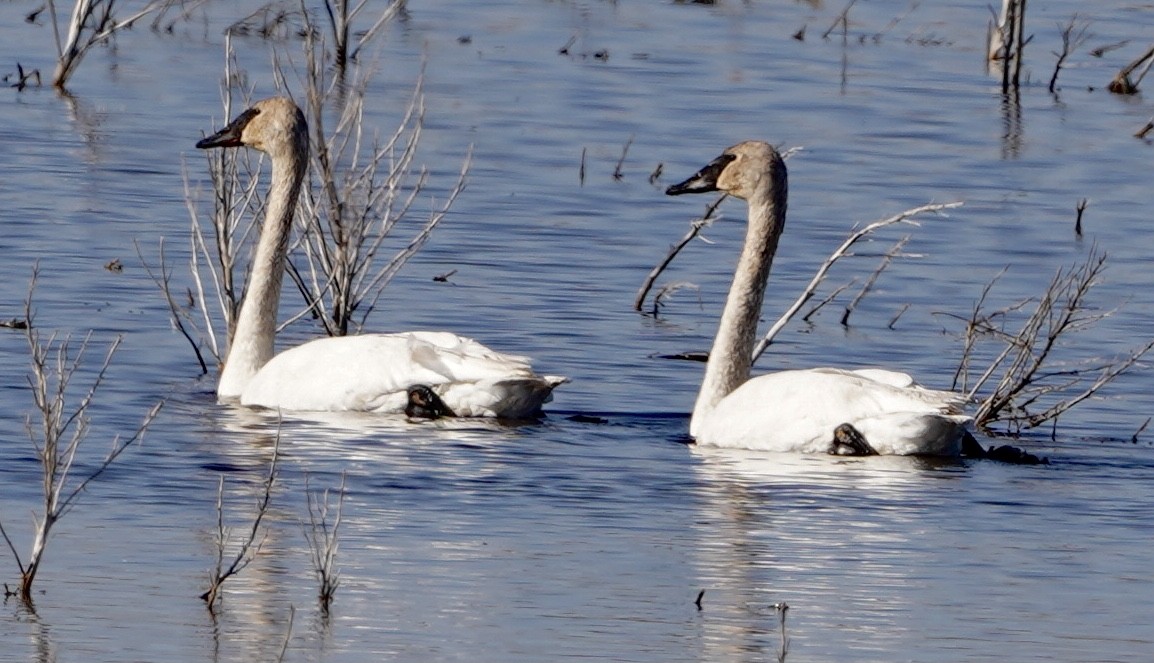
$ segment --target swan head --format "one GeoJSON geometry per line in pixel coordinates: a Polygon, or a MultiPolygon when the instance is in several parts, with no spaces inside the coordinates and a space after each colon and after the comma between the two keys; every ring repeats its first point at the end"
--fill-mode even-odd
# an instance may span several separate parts
{"type": "Polygon", "coordinates": [[[785,166],[781,157],[771,145],[762,141],[747,141],[727,148],[722,154],[685,181],[669,186],[666,191],[667,195],[675,195],[721,191],[747,201],[784,184],[785,166]]]}
{"type": "Polygon", "coordinates": [[[226,126],[215,133],[197,142],[195,147],[203,149],[246,146],[266,153],[273,157],[290,154],[298,157],[308,154],[308,125],[303,113],[293,101],[285,96],[261,100],[240,114],[226,126]]]}

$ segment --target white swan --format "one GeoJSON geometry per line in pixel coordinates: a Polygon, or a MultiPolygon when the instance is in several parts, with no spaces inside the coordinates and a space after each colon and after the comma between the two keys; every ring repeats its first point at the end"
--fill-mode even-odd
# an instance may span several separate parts
{"type": "Polygon", "coordinates": [[[668,195],[722,191],[747,201],[749,215],[747,234],[693,412],[689,432],[698,444],[772,451],[947,455],[956,457],[973,439],[965,428],[971,418],[961,413],[966,400],[959,394],[919,387],[908,374],[880,369],[848,370],[829,368],[782,371],[750,379],[751,358],[769,270],[784,225],[787,202],[787,173],[785,164],[773,147],[761,141],[748,141],[731,147],[687,181],[668,187],[668,195]]]}
{"type": "Polygon", "coordinates": [[[269,154],[272,171],[265,218],[254,254],[250,278],[218,384],[218,401],[293,411],[340,411],[403,412],[420,416],[443,415],[521,418],[537,415],[555,387],[567,380],[561,377],[535,375],[527,358],[498,353],[472,340],[445,332],[416,332],[320,338],[274,355],[274,337],[289,236],[300,190],[307,168],[309,143],[307,122],[301,110],[288,98],[278,97],[259,101],[218,132],[196,143],[198,149],[247,146],[269,154]]]}

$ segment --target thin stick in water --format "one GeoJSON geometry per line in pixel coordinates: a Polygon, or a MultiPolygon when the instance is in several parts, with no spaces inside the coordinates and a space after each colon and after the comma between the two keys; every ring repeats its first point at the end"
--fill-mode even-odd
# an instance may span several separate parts
{"type": "Polygon", "coordinates": [[[907,210],[891,217],[872,223],[853,232],[826,260],[818,269],[815,275],[800,295],[781,317],[772,325],[755,348],[751,358],[751,363],[756,361],[765,350],[772,343],[774,338],[798,312],[802,306],[812,298],[817,288],[824,279],[835,262],[846,255],[851,247],[863,238],[881,228],[898,223],[918,225],[912,218],[918,215],[928,213],[941,213],[945,210],[962,206],[962,201],[942,204],[929,204],[907,210]]]}
{"type": "Polygon", "coordinates": [[[857,306],[872,289],[876,281],[880,275],[889,265],[895,256],[899,254],[901,249],[911,238],[907,235],[900,240],[884,255],[882,260],[879,265],[863,285],[862,289],[847,306],[840,322],[844,326],[848,326],[848,319],[857,306]]]}
{"type": "Polygon", "coordinates": [[[712,224],[715,219],[714,214],[717,208],[728,195],[724,194],[707,207],[703,216],[691,222],[691,228],[682,238],[679,242],[672,246],[666,256],[647,276],[637,294],[634,303],[634,310],[639,312],[643,309],[644,302],[655,281],[682,249],[700,233],[702,229],[712,224]]]}
{"type": "Polygon", "coordinates": [[[621,156],[616,164],[613,175],[614,180],[620,181],[623,177],[622,168],[630,147],[635,137],[631,135],[624,145],[621,156]]]}

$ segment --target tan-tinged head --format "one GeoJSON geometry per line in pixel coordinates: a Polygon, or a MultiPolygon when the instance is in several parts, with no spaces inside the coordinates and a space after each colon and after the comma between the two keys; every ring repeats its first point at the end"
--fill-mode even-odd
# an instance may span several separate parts
{"type": "Polygon", "coordinates": [[[286,97],[273,97],[256,102],[253,106],[240,114],[224,128],[196,143],[197,148],[203,149],[246,146],[266,153],[275,158],[279,156],[294,156],[298,158],[308,155],[308,125],[303,113],[293,101],[286,97]]]}
{"type": "Polygon", "coordinates": [[[728,148],[718,157],[687,180],[667,188],[666,193],[672,195],[721,191],[745,200],[754,199],[785,185],[785,165],[780,155],[771,145],[762,141],[744,141],[728,148]]]}

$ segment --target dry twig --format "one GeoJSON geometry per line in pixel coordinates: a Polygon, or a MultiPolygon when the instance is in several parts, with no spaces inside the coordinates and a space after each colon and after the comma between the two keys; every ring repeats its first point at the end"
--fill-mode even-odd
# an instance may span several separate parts
{"type": "Polygon", "coordinates": [[[988,430],[1000,422],[1010,428],[1005,432],[1014,433],[1052,421],[1071,408],[1090,397],[1134,365],[1154,347],[1153,340],[1119,358],[1098,358],[1074,364],[1058,360],[1061,350],[1069,341],[1069,336],[1092,326],[1114,312],[1092,312],[1087,299],[1105,266],[1106,256],[1094,247],[1085,261],[1057,271],[1046,290],[1040,297],[1021,301],[1002,309],[986,312],[984,302],[994,283],[988,284],[967,323],[966,339],[954,386],[965,390],[972,400],[985,390],[975,416],[975,425],[988,430]],[[995,339],[1002,347],[979,376],[970,383],[969,370],[979,337],[995,339]],[[1032,310],[1019,328],[1007,331],[1007,327],[1014,316],[1032,306],[1032,310]]]}
{"type": "Polygon", "coordinates": [[[318,595],[322,614],[328,615],[337,589],[340,583],[340,573],[335,564],[335,560],[338,547],[338,534],[342,519],[344,501],[346,493],[346,477],[342,472],[342,479],[335,506],[335,514],[330,522],[330,509],[334,508],[330,503],[328,488],[319,495],[309,490],[306,477],[306,492],[309,520],[308,525],[302,524],[305,536],[309,544],[312,557],[313,568],[319,582],[318,595]]]}
{"type": "MultiPolygon", "coordinates": [[[[671,246],[666,256],[647,276],[637,294],[634,303],[634,311],[641,311],[645,300],[655,281],[673,260],[681,250],[700,234],[701,230],[711,225],[717,219],[714,215],[718,206],[728,196],[722,195],[707,207],[703,216],[691,222],[690,229],[675,245],[671,246]]],[[[655,302],[653,311],[658,310],[655,302]]]]}
{"type": "Polygon", "coordinates": [[[1089,22],[1080,22],[1079,17],[1076,13],[1065,26],[1059,26],[1061,32],[1062,48],[1061,53],[1053,53],[1057,58],[1054,70],[1049,83],[1048,89],[1051,94],[1055,93],[1059,73],[1068,57],[1089,39],[1088,29],[1089,22]]]}
{"type": "Polygon", "coordinates": [[[901,250],[910,239],[909,234],[900,240],[888,251],[884,255],[878,266],[866,281],[859,292],[854,298],[845,308],[840,324],[844,326],[848,326],[848,319],[857,306],[873,287],[881,273],[885,270],[895,257],[899,255],[901,250]]]}
{"type": "Polygon", "coordinates": [[[1109,91],[1116,94],[1129,95],[1136,94],[1139,90],[1138,85],[1154,63],[1154,45],[1144,53],[1144,54],[1121,69],[1108,86],[1109,91]],[[1131,76],[1139,67],[1144,67],[1135,79],[1131,81],[1131,76]]]}
{"type": "Polygon", "coordinates": [[[280,431],[278,427],[267,476],[263,484],[263,492],[257,502],[255,515],[245,537],[240,542],[236,552],[226,567],[225,562],[225,554],[231,540],[231,529],[224,525],[224,476],[219,479],[216,505],[217,511],[216,552],[215,568],[209,574],[209,589],[199,596],[214,615],[224,581],[239,573],[253,561],[263,545],[264,539],[257,540],[261,524],[269,509],[279,456],[280,431]]]}
{"type": "Polygon", "coordinates": [[[613,174],[614,180],[620,181],[623,177],[623,165],[627,157],[629,149],[635,137],[631,135],[624,145],[622,151],[622,153],[615,167],[613,174]]]}
{"type": "Polygon", "coordinates": [[[847,282],[835,288],[824,298],[817,304],[812,307],[808,312],[801,317],[802,321],[809,323],[812,317],[817,314],[820,310],[833,301],[839,295],[857,282],[857,277],[853,277],[847,282]]]}
{"type": "Polygon", "coordinates": [[[772,325],[755,348],[750,362],[755,362],[772,342],[776,336],[796,314],[804,304],[811,299],[835,262],[846,255],[851,247],[863,238],[881,228],[898,223],[918,225],[912,217],[928,213],[938,213],[961,206],[961,202],[939,204],[930,204],[910,209],[888,218],[867,225],[853,232],[826,260],[818,269],[816,273],[801,294],[779,319],[772,325]]]}
{"type": "Polygon", "coordinates": [[[113,12],[117,5],[117,0],[76,0],[71,13],[67,33],[62,40],[58,17],[54,0],[46,0],[52,23],[57,52],[57,63],[53,76],[53,86],[62,90],[86,53],[94,47],[106,41],[119,31],[130,27],[141,18],[170,4],[173,0],[152,0],[124,19],[116,19],[113,12]]]}
{"type": "Polygon", "coordinates": [[[74,507],[89,484],[98,478],[134,443],[140,440],[163,406],[163,400],[151,408],[136,431],[129,437],[116,436],[108,453],[87,475],[77,481],[73,480],[73,468],[78,454],[90,431],[90,409],[121,341],[119,337],[111,344],[91,383],[78,399],[74,399],[73,381],[83,365],[92,335],[86,335],[77,348],[72,347],[70,337],[59,341],[54,333],[44,340],[34,324],[32,298],[38,273],[35,268],[25,305],[26,335],[33,367],[29,382],[40,426],[34,426],[31,415],[26,422],[26,430],[42,468],[43,514],[34,517],[35,527],[31,551],[26,561],[22,558],[0,521],[0,533],[14,557],[21,574],[18,596],[31,608],[31,589],[41,565],[53,526],[74,507]]]}
{"type": "Polygon", "coordinates": [[[856,0],[850,0],[847,5],[822,35],[822,39],[828,39],[832,32],[841,26],[844,38],[848,32],[848,14],[850,10],[856,2],[856,0]]]}

